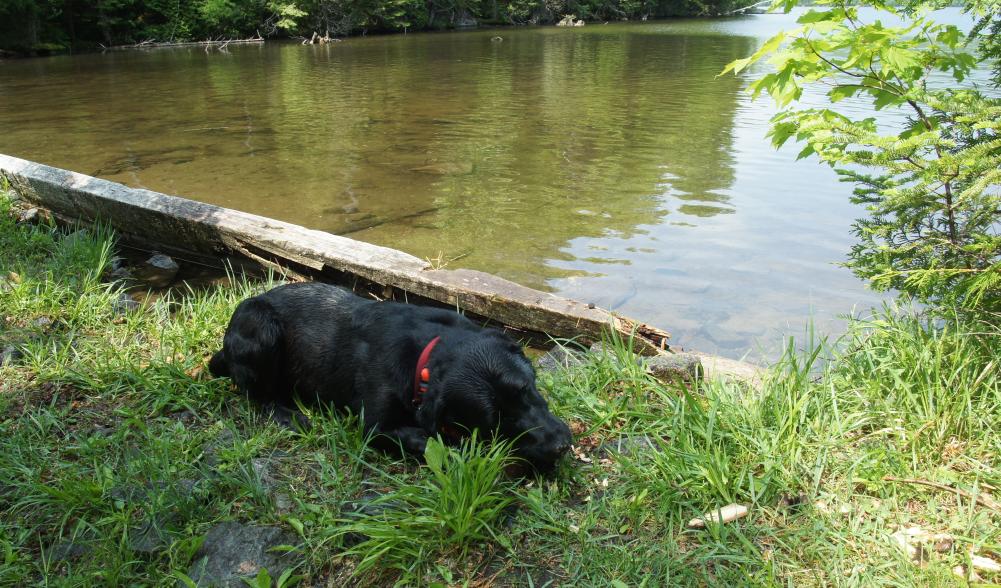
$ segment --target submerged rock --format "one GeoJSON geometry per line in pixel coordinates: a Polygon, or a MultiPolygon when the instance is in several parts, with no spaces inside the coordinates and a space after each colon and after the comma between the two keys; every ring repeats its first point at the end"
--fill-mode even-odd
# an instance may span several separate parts
{"type": "Polygon", "coordinates": [[[245,586],[243,578],[254,576],[263,568],[275,579],[287,569],[296,564],[290,552],[272,551],[277,546],[295,544],[295,537],[288,532],[278,528],[246,525],[236,522],[225,522],[211,528],[196,555],[187,575],[199,586],[225,588],[236,588],[245,586]]]}
{"type": "Polygon", "coordinates": [[[170,257],[166,255],[157,253],[152,256],[143,263],[138,269],[138,277],[149,284],[152,288],[165,288],[171,284],[179,271],[179,265],[170,257]]]}

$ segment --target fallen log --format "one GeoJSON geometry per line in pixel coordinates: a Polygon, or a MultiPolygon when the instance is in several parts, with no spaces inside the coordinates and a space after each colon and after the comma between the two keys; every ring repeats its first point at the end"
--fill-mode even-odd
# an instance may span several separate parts
{"type": "Polygon", "coordinates": [[[464,311],[524,333],[529,338],[576,338],[586,341],[598,341],[610,330],[633,343],[635,351],[649,355],[668,349],[668,332],[587,304],[534,290],[486,273],[465,269],[433,269],[430,263],[403,252],[243,212],[124,185],[0,154],[0,175],[18,196],[67,222],[102,222],[112,226],[123,241],[191,257],[221,267],[227,262],[259,264],[293,276],[342,284],[386,298],[412,302],[422,299],[464,311]]]}
{"type": "Polygon", "coordinates": [[[139,49],[162,48],[201,47],[213,47],[217,46],[223,48],[231,44],[249,44],[264,43],[264,38],[258,34],[258,36],[244,39],[225,39],[185,42],[158,42],[151,40],[146,40],[130,45],[117,45],[106,47],[102,46],[103,50],[128,50],[139,49]]]}

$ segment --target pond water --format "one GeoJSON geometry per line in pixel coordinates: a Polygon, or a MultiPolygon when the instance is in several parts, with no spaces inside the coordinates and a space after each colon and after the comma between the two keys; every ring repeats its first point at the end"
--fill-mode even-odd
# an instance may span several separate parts
{"type": "Polygon", "coordinates": [[[796,146],[775,152],[764,137],[773,108],[769,100],[749,101],[746,78],[715,76],[727,62],[747,55],[776,30],[793,26],[792,15],[765,15],[717,20],[689,19],[672,21],[356,38],[323,47],[283,43],[231,47],[225,52],[183,48],[0,62],[0,152],[128,184],[266,215],[487,272],[634,316],[669,330],[679,345],[731,356],[772,356],[783,334],[800,334],[811,318],[820,332],[838,332],[840,315],[879,304],[879,298],[838,264],[851,246],[850,223],[861,212],[849,203],[850,188],[816,160],[795,161],[796,146]]]}

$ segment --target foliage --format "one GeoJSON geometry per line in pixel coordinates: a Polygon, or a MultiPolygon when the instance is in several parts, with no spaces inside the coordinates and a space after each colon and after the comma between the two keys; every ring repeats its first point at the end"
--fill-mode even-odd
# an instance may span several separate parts
{"type": "Polygon", "coordinates": [[[355,573],[361,575],[376,569],[381,571],[392,569],[402,572],[401,584],[421,583],[423,568],[439,554],[455,552],[460,555],[466,555],[471,546],[499,538],[497,530],[513,501],[512,484],[504,479],[505,468],[512,464],[509,443],[488,444],[474,435],[457,449],[452,449],[435,439],[429,440],[425,454],[427,477],[413,484],[401,484],[399,480],[389,480],[399,486],[397,490],[380,496],[353,520],[348,519],[338,533],[342,537],[365,537],[362,541],[347,550],[346,555],[359,557],[355,573]]]}
{"type": "MultiPolygon", "coordinates": [[[[571,422],[576,449],[552,476],[522,479],[501,475],[507,450],[473,441],[455,450],[432,442],[425,467],[371,450],[357,419],[315,412],[310,431],[283,431],[259,415],[225,380],[208,377],[203,364],[218,345],[230,314],[242,299],[272,285],[235,279],[230,285],[176,291],[149,298],[139,310],[115,310],[121,284],[102,279],[115,240],[108,232],[16,224],[7,198],[0,194],[0,350],[15,347],[24,355],[0,368],[0,585],[175,585],[189,573],[203,537],[222,520],[281,527],[296,534],[301,566],[276,580],[301,585],[384,585],[742,586],[746,585],[965,586],[951,569],[969,565],[971,552],[998,559],[1001,515],[969,498],[997,494],[1001,477],[1001,330],[956,316],[946,321],[921,320],[905,309],[889,309],[852,324],[843,341],[830,345],[810,340],[803,351],[794,347],[764,374],[759,388],[724,378],[701,381],[687,389],[650,378],[621,340],[607,341],[612,353],[587,356],[582,365],[541,374],[538,382],[556,414],[571,422]],[[915,526],[954,537],[951,546],[924,550],[921,563],[910,561],[892,533],[915,526]],[[747,518],[699,531],[686,530],[687,520],[732,501],[751,506],[747,518]],[[153,522],[164,541],[153,553],[139,551],[133,535],[153,522]],[[887,479],[932,481],[965,494],[887,479]],[[262,459],[272,464],[266,486],[256,472],[262,459]]],[[[247,584],[266,585],[278,572],[248,571],[247,584]]],[[[980,571],[986,582],[1001,582],[1001,574],[980,571]]]]}
{"type": "Polygon", "coordinates": [[[103,0],[84,4],[71,0],[0,0],[0,47],[25,51],[65,48],[75,49],[134,43],[146,40],[175,41],[244,37],[260,33],[273,36],[322,34],[346,35],[360,32],[450,28],[473,19],[489,23],[552,23],[569,13],[588,19],[614,20],[658,16],[725,14],[750,2],[746,0],[248,0],[103,0]]]}
{"type": "MultiPolygon", "coordinates": [[[[750,84],[755,97],[766,90],[783,109],[773,119],[770,135],[776,147],[793,138],[806,144],[799,157],[816,155],[855,185],[854,202],[865,205],[869,216],[856,222],[854,230],[860,242],[852,249],[847,265],[879,289],[894,288],[928,302],[989,311],[1001,310],[1001,102],[967,83],[971,70],[990,55],[975,56],[965,34],[955,26],[935,23],[926,3],[917,3],[904,13],[877,0],[854,3],[825,0],[799,18],[800,27],[774,36],[750,57],[731,62],[724,71],[739,72],[751,64],[766,58],[774,70],[750,84]],[[874,118],[853,119],[832,108],[789,109],[800,98],[806,85],[824,85],[831,104],[848,99],[867,99],[875,109],[900,109],[909,115],[896,126],[878,127],[874,118]],[[884,20],[902,20],[900,25],[884,24],[884,20]]],[[[784,0],[782,4],[789,10],[797,0],[784,0]]]]}

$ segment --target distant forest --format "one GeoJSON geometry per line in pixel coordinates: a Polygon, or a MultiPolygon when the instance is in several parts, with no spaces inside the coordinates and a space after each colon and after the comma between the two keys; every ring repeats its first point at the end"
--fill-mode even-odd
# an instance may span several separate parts
{"type": "Polygon", "coordinates": [[[313,32],[330,37],[373,32],[444,29],[475,25],[526,24],[552,24],[568,14],[587,20],[616,20],[684,16],[713,16],[727,13],[754,0],[96,0],[0,0],[0,48],[15,51],[87,50],[104,46],[130,44],[148,40],[165,41],[203,40],[213,38],[244,38],[258,33],[270,37],[310,36],[313,32]]]}

